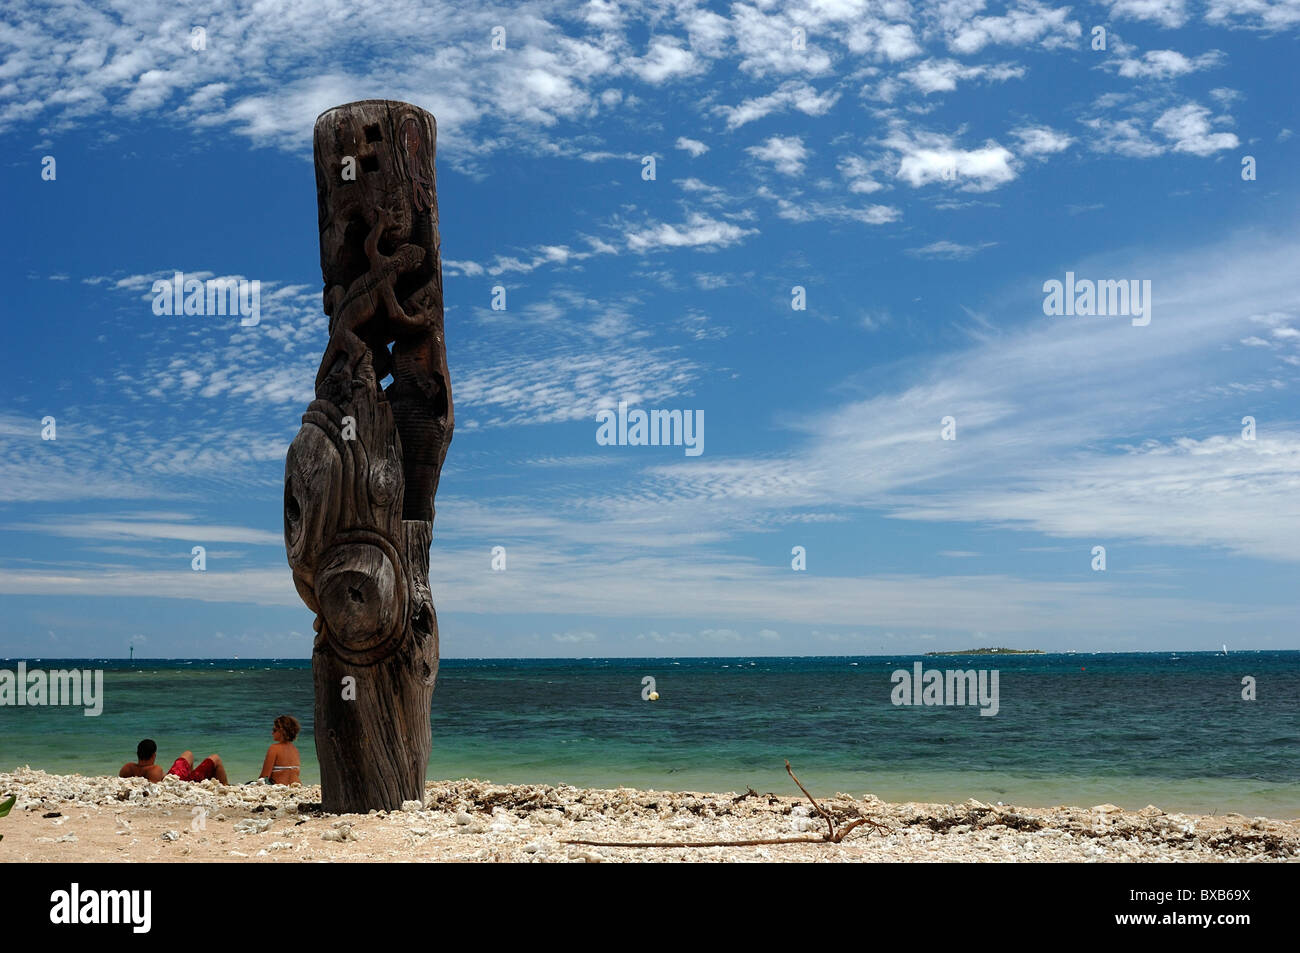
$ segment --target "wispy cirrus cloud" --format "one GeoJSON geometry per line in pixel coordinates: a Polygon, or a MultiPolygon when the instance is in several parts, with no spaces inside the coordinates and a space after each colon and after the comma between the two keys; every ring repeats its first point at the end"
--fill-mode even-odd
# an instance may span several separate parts
{"type": "Polygon", "coordinates": [[[692,248],[711,249],[722,248],[738,243],[748,236],[757,233],[757,229],[744,227],[731,222],[720,220],[701,212],[691,212],[681,224],[649,221],[639,225],[627,227],[623,237],[628,249],[640,253],[673,248],[692,248]]]}
{"type": "MultiPolygon", "coordinates": [[[[524,612],[537,616],[573,614],[635,620],[680,618],[683,614],[733,625],[751,617],[800,627],[815,618],[822,625],[958,632],[989,628],[993,618],[999,633],[1026,635],[1050,629],[1079,635],[1092,631],[1112,632],[1131,645],[1134,631],[1172,631],[1201,619],[1221,625],[1280,624],[1288,617],[1284,608],[1258,605],[1243,618],[1241,607],[1206,599],[1175,598],[1157,593],[1136,593],[1093,581],[1048,582],[991,574],[928,576],[902,574],[865,578],[826,577],[792,578],[790,573],[744,561],[713,560],[708,563],[643,556],[592,565],[584,560],[544,555],[523,545],[511,549],[511,569],[503,574],[473,568],[472,554],[435,549],[430,571],[439,581],[439,615],[479,612],[487,604],[504,613],[524,612]],[[603,581],[599,588],[584,583],[594,571],[603,581]],[[871,606],[870,620],[863,617],[863,605],[871,606]],[[658,580],[653,588],[644,585],[647,578],[658,580]],[[1070,621],[1062,626],[1063,608],[1070,621]]],[[[127,590],[141,598],[301,608],[287,568],[224,571],[92,570],[53,572],[45,570],[0,569],[0,593],[74,597],[112,596],[127,590]]]]}
{"type": "Polygon", "coordinates": [[[1026,72],[1025,68],[1011,64],[983,65],[964,64],[951,59],[937,60],[931,59],[915,65],[903,72],[900,76],[925,95],[956,90],[959,82],[982,80],[990,82],[1000,82],[1023,77],[1026,72]]]}
{"type": "Polygon", "coordinates": [[[1300,561],[1300,511],[1292,496],[1300,476],[1300,422],[1282,421],[1252,442],[1240,439],[1240,413],[1227,412],[1209,435],[1190,438],[1178,416],[1217,406],[1225,398],[1292,387],[1240,341],[1262,325],[1285,331],[1278,340],[1291,349],[1300,342],[1285,332],[1300,320],[1279,305],[1297,300],[1300,286],[1281,264],[1299,248],[1291,241],[1243,241],[1145,265],[1155,287],[1166,289],[1150,326],[1136,329],[1124,319],[1048,319],[937,360],[907,387],[849,403],[798,425],[811,439],[796,458],[666,465],[661,471],[678,495],[693,492],[719,515],[741,499],[750,518],[755,505],[792,508],[838,501],[844,505],[882,507],[903,518],[1019,526],[1056,536],[1136,539],[1182,546],[1210,546],[1267,559],[1300,561]],[[958,439],[941,441],[939,420],[951,414],[957,421],[958,439]],[[1260,387],[1241,388],[1241,376],[1257,380],[1260,387]]]}
{"type": "Polygon", "coordinates": [[[973,244],[966,244],[958,243],[947,240],[940,240],[918,248],[909,249],[908,253],[916,257],[927,258],[952,259],[957,260],[970,258],[983,249],[995,246],[997,242],[985,242],[973,244]]]}
{"type": "Polygon", "coordinates": [[[727,130],[734,130],[774,113],[789,109],[793,109],[810,116],[824,115],[838,101],[839,93],[831,89],[820,93],[812,86],[800,81],[787,81],[771,93],[744,101],[736,106],[718,105],[713,111],[725,119],[727,130]]]}

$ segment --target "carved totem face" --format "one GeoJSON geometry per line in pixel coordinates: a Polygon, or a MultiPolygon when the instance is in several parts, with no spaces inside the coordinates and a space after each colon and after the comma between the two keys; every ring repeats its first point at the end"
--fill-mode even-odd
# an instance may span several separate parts
{"type": "Polygon", "coordinates": [[[304,416],[302,427],[287,453],[285,491],[285,537],[289,564],[300,596],[317,615],[318,648],[327,645],[343,659],[356,664],[371,664],[392,653],[402,638],[406,619],[409,585],[400,546],[403,476],[394,441],[382,438],[382,431],[392,429],[391,416],[382,413],[367,421],[364,415],[349,423],[335,405],[317,399],[304,416]]]}

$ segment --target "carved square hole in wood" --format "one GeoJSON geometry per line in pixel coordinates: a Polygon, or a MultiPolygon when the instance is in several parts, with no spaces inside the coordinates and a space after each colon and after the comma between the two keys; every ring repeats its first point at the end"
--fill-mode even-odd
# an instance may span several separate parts
{"type": "Polygon", "coordinates": [[[372,124],[364,127],[366,141],[370,143],[382,141],[382,136],[378,124],[372,124]]]}
{"type": "Polygon", "coordinates": [[[362,170],[366,172],[377,172],[379,168],[379,163],[377,155],[373,154],[367,155],[363,155],[360,162],[362,170]]]}

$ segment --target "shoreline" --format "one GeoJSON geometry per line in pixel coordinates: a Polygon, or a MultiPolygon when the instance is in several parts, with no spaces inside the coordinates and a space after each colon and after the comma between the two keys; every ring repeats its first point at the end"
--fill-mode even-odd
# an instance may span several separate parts
{"type": "MultiPolygon", "coordinates": [[[[972,798],[994,804],[1002,802],[1028,808],[1111,803],[1133,813],[1154,802],[1170,813],[1211,816],[1238,814],[1300,821],[1300,789],[1294,784],[1248,779],[1144,776],[1108,777],[1073,774],[1029,776],[1017,770],[846,770],[824,767],[809,760],[804,766],[795,760],[796,769],[812,791],[866,792],[891,803],[957,804],[972,798]]],[[[659,791],[725,791],[750,785],[787,794],[794,792],[783,769],[689,766],[668,771],[627,764],[600,765],[586,752],[542,763],[524,751],[497,758],[492,752],[472,751],[451,759],[435,748],[428,767],[430,778],[472,778],[499,785],[545,784],[558,788],[612,789],[620,787],[659,791]]],[[[90,750],[60,757],[16,758],[0,764],[0,773],[38,765],[46,774],[64,776],[115,776],[124,758],[130,760],[130,746],[124,742],[117,747],[128,754],[111,758],[96,757],[90,750]]],[[[257,775],[266,750],[260,741],[240,748],[223,737],[210,747],[221,753],[232,782],[243,782],[257,775]]],[[[311,740],[300,742],[303,784],[319,786],[319,772],[311,740]]],[[[170,751],[161,766],[170,765],[170,751]]]]}
{"type": "Polygon", "coordinates": [[[1130,812],[1110,804],[1038,808],[983,803],[972,799],[959,803],[887,802],[873,796],[811,791],[841,830],[860,817],[881,826],[862,825],[836,843],[687,847],[620,847],[565,844],[567,840],[695,842],[820,837],[828,828],[806,797],[768,792],[710,793],[493,783],[472,779],[427,782],[423,803],[409,802],[400,811],[338,816],[298,807],[320,802],[320,786],[219,785],[214,781],[195,783],[52,774],[25,768],[0,774],[0,799],[16,793],[18,803],[0,823],[0,862],[332,862],[381,861],[548,862],[782,861],[1009,862],[1259,862],[1300,860],[1300,820],[1165,812],[1154,805],[1130,812]]]}

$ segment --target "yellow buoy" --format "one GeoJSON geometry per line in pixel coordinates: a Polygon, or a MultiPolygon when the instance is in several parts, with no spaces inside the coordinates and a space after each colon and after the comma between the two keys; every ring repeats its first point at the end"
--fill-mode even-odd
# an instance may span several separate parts
{"type": "Polygon", "coordinates": [[[649,700],[653,701],[657,701],[659,698],[659,694],[653,691],[648,696],[649,700]]]}

